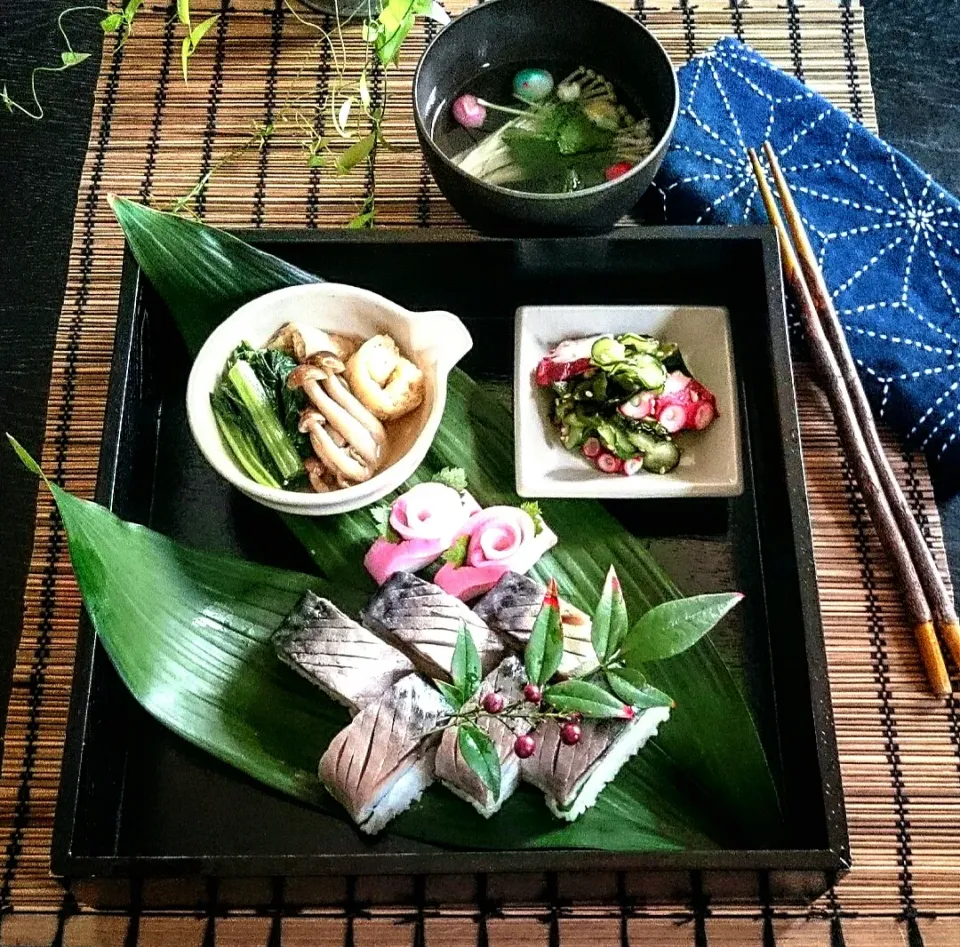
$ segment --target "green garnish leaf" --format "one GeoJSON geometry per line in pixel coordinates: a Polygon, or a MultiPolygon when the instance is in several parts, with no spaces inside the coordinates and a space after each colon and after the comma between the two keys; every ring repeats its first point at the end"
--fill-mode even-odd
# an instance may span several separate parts
{"type": "Polygon", "coordinates": [[[478,777],[495,799],[499,799],[501,788],[501,769],[499,755],[491,739],[482,729],[471,723],[463,723],[458,728],[458,747],[465,762],[478,777]]]}
{"type": "Polygon", "coordinates": [[[368,226],[373,227],[376,215],[375,199],[373,195],[369,195],[365,200],[361,208],[357,214],[346,223],[345,229],[362,229],[368,226]]]}
{"type": "Polygon", "coordinates": [[[370,508],[370,513],[377,525],[378,532],[381,538],[395,544],[401,542],[402,538],[390,524],[391,506],[384,504],[380,504],[370,508]]]}
{"type": "Polygon", "coordinates": [[[200,41],[218,20],[220,14],[215,14],[202,22],[196,27],[192,27],[189,18],[189,0],[178,0],[178,13],[180,17],[180,22],[187,26],[188,32],[181,44],[181,63],[184,81],[188,82],[188,61],[196,49],[200,41]]]}
{"type": "Polygon", "coordinates": [[[578,108],[570,112],[560,129],[557,138],[557,147],[561,155],[570,156],[588,152],[609,150],[613,146],[615,135],[609,130],[601,128],[593,122],[578,108]]]}
{"type": "Polygon", "coordinates": [[[556,672],[559,667],[563,653],[563,634],[555,581],[551,579],[524,653],[525,668],[528,681],[539,686],[545,684],[556,672]]]}
{"type": "Polygon", "coordinates": [[[413,26],[417,15],[426,15],[432,11],[433,4],[432,0],[385,0],[379,15],[365,35],[368,42],[373,42],[378,58],[383,65],[390,65],[396,61],[401,45],[413,26]]]}
{"type": "Polygon", "coordinates": [[[89,58],[91,54],[87,52],[78,52],[71,50],[66,50],[61,52],[61,58],[64,67],[71,67],[79,64],[89,58]]]}
{"type": "Polygon", "coordinates": [[[442,553],[440,558],[445,562],[450,564],[455,567],[461,567],[465,564],[469,543],[469,536],[462,534],[454,543],[454,544],[442,553]]]}
{"type": "Polygon", "coordinates": [[[560,712],[580,712],[584,717],[598,719],[628,719],[631,715],[625,711],[624,701],[597,684],[582,680],[568,680],[545,688],[543,695],[546,702],[560,712]]]}
{"type": "Polygon", "coordinates": [[[431,478],[432,482],[437,482],[456,490],[462,494],[467,488],[467,480],[465,472],[462,468],[444,467],[431,478]]]}
{"type": "Polygon", "coordinates": [[[543,532],[544,526],[544,522],[542,516],[542,512],[539,503],[535,501],[529,501],[520,504],[520,509],[529,515],[534,522],[535,530],[534,535],[536,536],[543,532]]]}
{"type": "Polygon", "coordinates": [[[347,174],[359,164],[367,159],[371,153],[376,142],[376,133],[371,133],[353,144],[338,156],[336,160],[336,167],[339,174],[347,174]]]}
{"type": "Polygon", "coordinates": [[[607,575],[600,601],[593,617],[591,628],[591,639],[598,661],[603,664],[609,661],[619,648],[628,631],[628,620],[626,607],[617,574],[612,564],[607,575]]]}
{"type": "Polygon", "coordinates": [[[688,649],[707,633],[733,608],[744,598],[743,594],[738,592],[706,594],[662,603],[644,614],[630,631],[623,644],[622,653],[625,663],[631,667],[672,657],[688,649]]]}
{"type": "Polygon", "coordinates": [[[188,61],[193,51],[189,35],[183,38],[181,45],[181,61],[182,73],[184,78],[184,82],[188,82],[188,61]]]}
{"type": "Polygon", "coordinates": [[[648,683],[644,674],[637,668],[619,668],[607,669],[605,673],[608,684],[613,692],[626,703],[640,710],[656,707],[674,707],[675,703],[669,695],[648,683]]]}
{"type": "Polygon", "coordinates": [[[465,702],[471,699],[479,687],[482,676],[482,668],[480,658],[474,640],[465,623],[461,622],[451,664],[451,674],[454,686],[458,688],[465,702]]]}
{"type": "Polygon", "coordinates": [[[100,21],[100,25],[104,33],[108,34],[116,31],[125,20],[124,15],[120,13],[114,13],[107,16],[100,21]]]}
{"type": "Polygon", "coordinates": [[[200,23],[197,27],[192,29],[190,33],[190,40],[192,48],[191,53],[194,51],[201,40],[217,21],[220,14],[215,14],[200,23]]]}
{"type": "Polygon", "coordinates": [[[459,688],[444,681],[435,680],[434,683],[450,705],[453,711],[458,711],[463,705],[465,701],[459,688]]]}

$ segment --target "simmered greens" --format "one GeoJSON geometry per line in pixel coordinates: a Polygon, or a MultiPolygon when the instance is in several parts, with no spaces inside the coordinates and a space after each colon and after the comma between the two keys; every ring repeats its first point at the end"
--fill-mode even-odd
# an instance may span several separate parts
{"type": "Polygon", "coordinates": [[[242,342],[231,355],[211,396],[213,411],[222,436],[237,462],[252,479],[263,486],[285,487],[304,476],[303,458],[309,450],[309,442],[297,429],[298,417],[304,403],[303,390],[289,388],[285,382],[298,363],[282,351],[271,349],[256,349],[242,342]]]}

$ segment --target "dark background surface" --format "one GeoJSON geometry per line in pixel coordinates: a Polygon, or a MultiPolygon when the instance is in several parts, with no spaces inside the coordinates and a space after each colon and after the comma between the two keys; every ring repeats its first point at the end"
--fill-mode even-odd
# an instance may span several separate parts
{"type": "MultiPolygon", "coordinates": [[[[91,59],[66,73],[40,77],[40,95],[47,113],[42,123],[0,112],[0,430],[12,431],[35,456],[41,448],[54,335],[64,292],[78,184],[88,137],[101,38],[97,13],[79,13],[67,22],[75,50],[95,52],[91,59]]],[[[941,0],[863,0],[880,132],[953,192],[960,192],[960,17],[941,0]]],[[[31,547],[37,482],[24,472],[5,445],[0,445],[0,709],[4,704],[20,623],[23,588],[31,547]]],[[[62,46],[55,19],[68,0],[0,0],[0,85],[6,80],[14,97],[25,101],[30,71],[36,64],[57,62],[62,46]]],[[[952,499],[960,480],[935,471],[935,481],[955,584],[960,576],[960,499],[952,499]]]]}

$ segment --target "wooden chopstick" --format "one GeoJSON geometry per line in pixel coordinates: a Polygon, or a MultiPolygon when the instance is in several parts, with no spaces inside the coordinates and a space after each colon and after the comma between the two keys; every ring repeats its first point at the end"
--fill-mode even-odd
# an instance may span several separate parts
{"type": "Polygon", "coordinates": [[[956,665],[960,668],[960,623],[951,597],[882,447],[871,410],[832,300],[800,216],[772,147],[767,141],[764,147],[780,196],[786,219],[815,308],[837,361],[886,497],[908,547],[924,592],[930,604],[937,627],[956,665]]]}
{"type": "MultiPolygon", "coordinates": [[[[948,696],[952,689],[933,623],[931,611],[919,570],[923,561],[915,563],[898,518],[894,512],[878,467],[885,469],[899,496],[911,526],[916,530],[927,559],[936,568],[885,457],[868,407],[866,421],[859,416],[852,390],[858,390],[865,406],[866,400],[854,368],[851,385],[822,324],[830,318],[817,310],[802,261],[804,248],[807,252],[807,264],[817,272],[820,295],[828,297],[802,224],[772,149],[767,148],[767,155],[801,253],[799,260],[755,151],[750,148],[749,157],[768,216],[779,236],[785,277],[796,295],[814,363],[836,420],[846,457],[852,468],[869,514],[894,567],[930,687],[937,696],[948,696]]],[[[847,358],[852,362],[844,342],[847,358]]]]}

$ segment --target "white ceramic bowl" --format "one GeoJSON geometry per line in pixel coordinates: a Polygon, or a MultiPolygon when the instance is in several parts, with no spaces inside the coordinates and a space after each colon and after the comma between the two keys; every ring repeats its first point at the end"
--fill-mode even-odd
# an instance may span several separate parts
{"type": "Polygon", "coordinates": [[[351,511],[369,505],[397,488],[412,475],[425,456],[436,434],[445,406],[448,373],[472,346],[472,340],[464,324],[450,312],[412,312],[372,292],[342,284],[318,283],[281,289],[264,295],[241,307],[212,332],[194,361],[187,385],[187,415],[193,436],[206,460],[226,479],[247,496],[277,511],[302,515],[329,515],[351,511]],[[413,360],[424,372],[426,392],[423,404],[415,411],[391,424],[388,451],[380,471],[364,483],[323,494],[285,490],[258,485],[239,468],[223,444],[210,403],[210,395],[230,353],[242,341],[261,348],[283,324],[294,321],[310,324],[332,332],[368,337],[385,332],[394,338],[404,355],[413,360]]]}
{"type": "Polygon", "coordinates": [[[517,493],[525,497],[658,498],[738,496],[743,490],[743,481],[736,378],[728,310],[718,307],[664,306],[595,306],[530,306],[517,310],[514,397],[517,493]],[[599,471],[578,453],[564,449],[549,419],[549,393],[537,387],[533,375],[541,357],[562,340],[606,333],[618,334],[633,331],[677,343],[691,373],[717,396],[718,416],[706,431],[681,433],[677,439],[683,455],[676,469],[663,475],[642,471],[633,476],[611,475],[599,471]]]}

